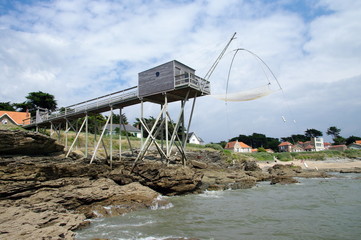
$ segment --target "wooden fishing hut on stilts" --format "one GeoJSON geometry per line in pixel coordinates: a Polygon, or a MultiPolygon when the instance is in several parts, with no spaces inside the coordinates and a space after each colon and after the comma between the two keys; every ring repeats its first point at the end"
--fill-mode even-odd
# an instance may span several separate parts
{"type": "MultiPolygon", "coordinates": [[[[114,110],[119,109],[120,116],[122,113],[122,109],[130,105],[140,104],[140,118],[142,136],[145,131],[148,135],[145,139],[141,138],[141,145],[133,165],[133,168],[138,161],[143,160],[151,145],[154,144],[162,159],[169,163],[171,155],[173,149],[176,148],[180,154],[183,164],[186,164],[186,159],[185,148],[192,119],[196,101],[198,97],[210,94],[210,85],[209,81],[195,75],[195,70],[178,61],[174,60],[142,72],[138,74],[138,86],[127,89],[89,100],[63,108],[59,111],[50,113],[46,111],[38,110],[35,118],[31,119],[30,124],[23,126],[26,128],[37,128],[35,129],[50,127],[51,135],[56,132],[60,139],[60,129],[65,129],[65,146],[68,157],[83,130],[85,133],[85,156],[88,157],[89,145],[88,137],[89,133],[88,124],[89,114],[96,113],[110,112],[102,131],[98,139],[89,162],[92,163],[97,156],[97,152],[101,144],[103,145],[105,152],[112,166],[113,157],[112,134],[110,136],[109,154],[108,154],[103,141],[105,130],[108,124],[112,130],[114,110]],[[144,102],[150,102],[160,105],[160,111],[156,118],[154,124],[150,129],[144,121],[144,102]],[[178,117],[175,119],[171,119],[168,105],[173,102],[180,102],[178,117]],[[68,132],[72,129],[77,133],[72,143],[68,147],[68,132]],[[160,144],[156,141],[156,137],[161,131],[165,131],[165,139],[161,139],[165,144],[160,144]],[[189,116],[185,116],[185,107],[189,100],[193,100],[189,116]],[[85,117],[80,127],[75,126],[71,121],[85,117]],[[169,132],[168,124],[174,123],[173,131],[169,132]],[[186,129],[180,137],[178,134],[179,129],[186,129]]],[[[122,151],[121,146],[121,133],[119,136],[119,157],[121,158],[122,151]]],[[[128,143],[130,144],[129,139],[127,135],[128,143]]]]}

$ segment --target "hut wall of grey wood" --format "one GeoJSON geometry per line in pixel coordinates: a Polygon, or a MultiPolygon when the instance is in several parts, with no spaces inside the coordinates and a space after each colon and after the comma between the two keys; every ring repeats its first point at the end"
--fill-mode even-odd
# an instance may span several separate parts
{"type": "Polygon", "coordinates": [[[138,91],[139,97],[144,97],[165,92],[171,91],[175,89],[175,76],[182,75],[189,76],[189,74],[195,74],[195,70],[175,60],[168,62],[158,66],[142,72],[138,73],[138,91]]]}

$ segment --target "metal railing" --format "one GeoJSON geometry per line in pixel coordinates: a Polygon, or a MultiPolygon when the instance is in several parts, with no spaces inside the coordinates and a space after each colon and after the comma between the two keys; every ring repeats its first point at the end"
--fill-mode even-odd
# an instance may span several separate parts
{"type": "MultiPolygon", "coordinates": [[[[40,112],[38,109],[37,115],[29,119],[24,119],[23,122],[29,123],[24,125],[29,125],[41,123],[45,121],[49,121],[60,118],[64,118],[68,116],[76,115],[82,113],[87,112],[108,106],[114,105],[116,103],[124,101],[133,98],[138,97],[138,87],[137,86],[130,88],[116,92],[92,99],[79,103],[62,108],[54,112],[50,112],[46,111],[40,112]]],[[[189,86],[200,91],[205,94],[210,94],[210,83],[204,79],[199,77],[194,74],[185,73],[180,75],[175,76],[175,87],[189,86]]]]}
{"type": "MultiPolygon", "coordinates": [[[[39,123],[46,121],[51,121],[51,120],[68,116],[74,115],[101,108],[112,105],[119,102],[136,97],[138,97],[138,91],[137,86],[130,88],[120,91],[109,94],[72,105],[62,108],[58,111],[49,113],[50,112],[38,112],[37,116],[30,118],[30,124],[34,124],[39,123]]],[[[25,119],[24,121],[29,121],[29,119],[25,119]]]]}
{"type": "Polygon", "coordinates": [[[191,73],[192,74],[184,73],[186,74],[176,75],[175,78],[175,87],[184,86],[189,86],[198,90],[204,93],[209,94],[210,94],[210,82],[196,75],[191,73]]]}

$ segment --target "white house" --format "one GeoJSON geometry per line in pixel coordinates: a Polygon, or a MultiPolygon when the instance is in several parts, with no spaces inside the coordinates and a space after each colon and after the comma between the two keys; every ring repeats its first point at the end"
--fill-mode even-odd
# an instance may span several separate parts
{"type": "Polygon", "coordinates": [[[188,139],[188,143],[203,145],[204,143],[204,141],[193,132],[191,132],[190,134],[189,132],[188,139]]]}
{"type": "Polygon", "coordinates": [[[119,124],[112,124],[112,130],[108,124],[106,127],[106,134],[111,135],[109,134],[116,135],[118,130],[118,134],[120,129],[123,131],[125,131],[134,136],[138,138],[141,138],[141,131],[137,128],[133,126],[128,124],[124,125],[125,127],[125,128],[119,124]]]}
{"type": "Polygon", "coordinates": [[[323,138],[311,138],[311,143],[314,148],[314,151],[321,151],[325,150],[323,138]]]}
{"type": "Polygon", "coordinates": [[[235,152],[239,152],[250,153],[252,152],[252,148],[246,144],[242,142],[234,141],[232,142],[228,142],[225,147],[225,149],[230,150],[235,152]]]}

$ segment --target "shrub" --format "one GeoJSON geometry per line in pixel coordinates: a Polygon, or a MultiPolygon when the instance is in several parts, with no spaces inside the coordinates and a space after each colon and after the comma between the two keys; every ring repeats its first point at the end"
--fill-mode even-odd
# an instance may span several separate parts
{"type": "Polygon", "coordinates": [[[361,150],[355,149],[348,149],[344,151],[345,156],[349,158],[361,158],[361,150]]]}
{"type": "Polygon", "coordinates": [[[289,153],[288,152],[284,152],[282,153],[275,153],[275,157],[276,156],[278,160],[283,161],[289,161],[293,160],[293,156],[289,153]]]}
{"type": "Polygon", "coordinates": [[[208,148],[212,148],[213,149],[222,151],[223,149],[223,147],[219,144],[206,144],[205,147],[208,148]]]}
{"type": "Polygon", "coordinates": [[[259,152],[255,153],[252,153],[252,158],[253,156],[256,160],[263,161],[273,161],[274,158],[272,154],[265,152],[259,152]]]}
{"type": "Polygon", "coordinates": [[[257,150],[257,152],[267,152],[265,148],[261,147],[260,146],[257,150]]]}

